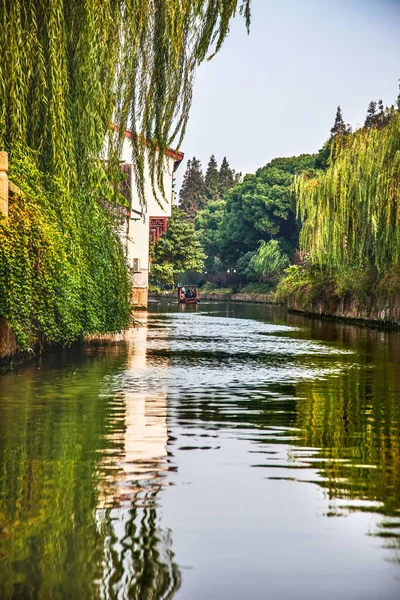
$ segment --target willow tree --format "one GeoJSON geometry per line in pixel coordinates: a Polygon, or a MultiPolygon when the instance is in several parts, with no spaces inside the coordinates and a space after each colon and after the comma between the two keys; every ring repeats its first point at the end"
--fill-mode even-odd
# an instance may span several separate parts
{"type": "Polygon", "coordinates": [[[300,239],[302,250],[309,253],[311,261],[334,269],[355,266],[380,269],[400,263],[400,114],[395,113],[386,127],[380,130],[363,128],[350,135],[338,137],[332,150],[333,158],[327,171],[316,175],[303,174],[297,178],[298,213],[303,223],[300,239]]]}
{"type": "Polygon", "coordinates": [[[110,137],[110,160],[118,156],[127,124],[138,135],[132,138],[134,163],[140,195],[143,200],[143,168],[145,148],[149,149],[152,172],[162,190],[162,152],[157,153],[156,148],[179,147],[185,132],[192,98],[193,79],[196,67],[209,56],[218,52],[229,30],[229,22],[238,9],[244,16],[248,28],[250,20],[250,0],[158,0],[28,0],[2,0],[0,19],[0,147],[11,152],[15,143],[20,142],[39,152],[42,168],[63,178],[69,185],[90,181],[94,162],[98,159],[112,120],[117,127],[118,136],[113,132],[110,137]]]}
{"type": "Polygon", "coordinates": [[[0,218],[0,317],[5,317],[15,330],[21,345],[27,345],[39,339],[63,343],[70,342],[86,332],[113,331],[125,326],[129,318],[129,279],[118,231],[121,226],[122,211],[116,209],[118,196],[119,160],[126,126],[137,134],[131,137],[133,161],[139,197],[144,201],[144,164],[146,155],[150,163],[153,187],[162,191],[163,149],[168,146],[179,147],[186,128],[192,97],[193,80],[196,67],[219,50],[229,30],[230,20],[239,9],[249,27],[251,0],[136,0],[0,0],[0,149],[10,152],[10,176],[22,191],[11,199],[9,219],[0,218]],[[109,152],[105,162],[103,152],[106,146],[109,152]]]}

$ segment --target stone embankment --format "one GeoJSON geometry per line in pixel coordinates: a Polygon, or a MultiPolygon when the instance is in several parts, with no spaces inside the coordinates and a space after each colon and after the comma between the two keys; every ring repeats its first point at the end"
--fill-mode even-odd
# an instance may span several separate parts
{"type": "MultiPolygon", "coordinates": [[[[269,304],[278,304],[272,294],[241,294],[243,293],[230,294],[214,292],[204,293],[200,292],[199,297],[200,301],[205,300],[215,301],[218,300],[242,302],[264,303],[269,304]]],[[[164,298],[177,300],[177,293],[173,292],[166,292],[161,294],[150,293],[149,298],[157,299],[159,300],[164,298]]]]}
{"type": "Polygon", "coordinates": [[[287,301],[287,307],[290,312],[299,313],[314,317],[351,321],[366,325],[376,325],[396,328],[400,328],[400,297],[390,304],[383,303],[380,305],[376,302],[372,301],[366,305],[362,305],[354,298],[349,297],[339,300],[318,300],[307,305],[300,303],[296,297],[289,297],[287,301]]]}
{"type": "Polygon", "coordinates": [[[277,304],[272,294],[248,294],[244,293],[226,294],[218,294],[216,291],[211,293],[200,293],[200,299],[209,300],[224,300],[242,302],[264,303],[271,304],[277,304]]]}

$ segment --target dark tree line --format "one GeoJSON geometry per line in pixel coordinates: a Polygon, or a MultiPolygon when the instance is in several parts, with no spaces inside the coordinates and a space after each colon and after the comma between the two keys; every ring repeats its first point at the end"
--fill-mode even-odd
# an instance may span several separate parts
{"type": "Polygon", "coordinates": [[[203,173],[201,163],[196,157],[188,161],[179,196],[181,209],[185,214],[189,220],[193,221],[197,213],[202,210],[210,200],[213,201],[222,199],[228,191],[240,182],[241,178],[241,174],[236,172],[230,166],[226,157],[224,157],[219,169],[214,155],[211,155],[205,175],[203,173]]]}

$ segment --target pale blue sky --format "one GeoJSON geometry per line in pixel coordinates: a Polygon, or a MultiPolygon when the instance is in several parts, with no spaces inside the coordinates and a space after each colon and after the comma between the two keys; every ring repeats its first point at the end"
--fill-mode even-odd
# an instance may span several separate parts
{"type": "Polygon", "coordinates": [[[400,0],[252,0],[252,22],[250,36],[246,34],[244,24],[239,17],[233,22],[230,34],[221,51],[212,61],[203,64],[197,72],[192,110],[186,136],[182,146],[185,156],[185,164],[178,170],[178,188],[186,165],[186,159],[197,156],[205,168],[211,153],[215,154],[219,164],[224,154],[235,169],[249,174],[276,156],[288,156],[317,151],[328,136],[339,103],[342,107],[344,119],[353,126],[363,123],[369,100],[382,98],[386,105],[395,102],[400,74],[400,0]]]}

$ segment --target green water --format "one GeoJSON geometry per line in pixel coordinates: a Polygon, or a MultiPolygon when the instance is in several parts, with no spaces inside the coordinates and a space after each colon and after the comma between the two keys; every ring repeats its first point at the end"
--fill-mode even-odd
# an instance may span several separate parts
{"type": "Polygon", "coordinates": [[[142,326],[119,343],[58,353],[0,375],[0,599],[16,598],[61,599],[157,599],[162,598],[195,599],[400,599],[400,334],[310,320],[286,314],[281,308],[247,304],[203,303],[198,309],[170,304],[153,304],[142,326]]]}

